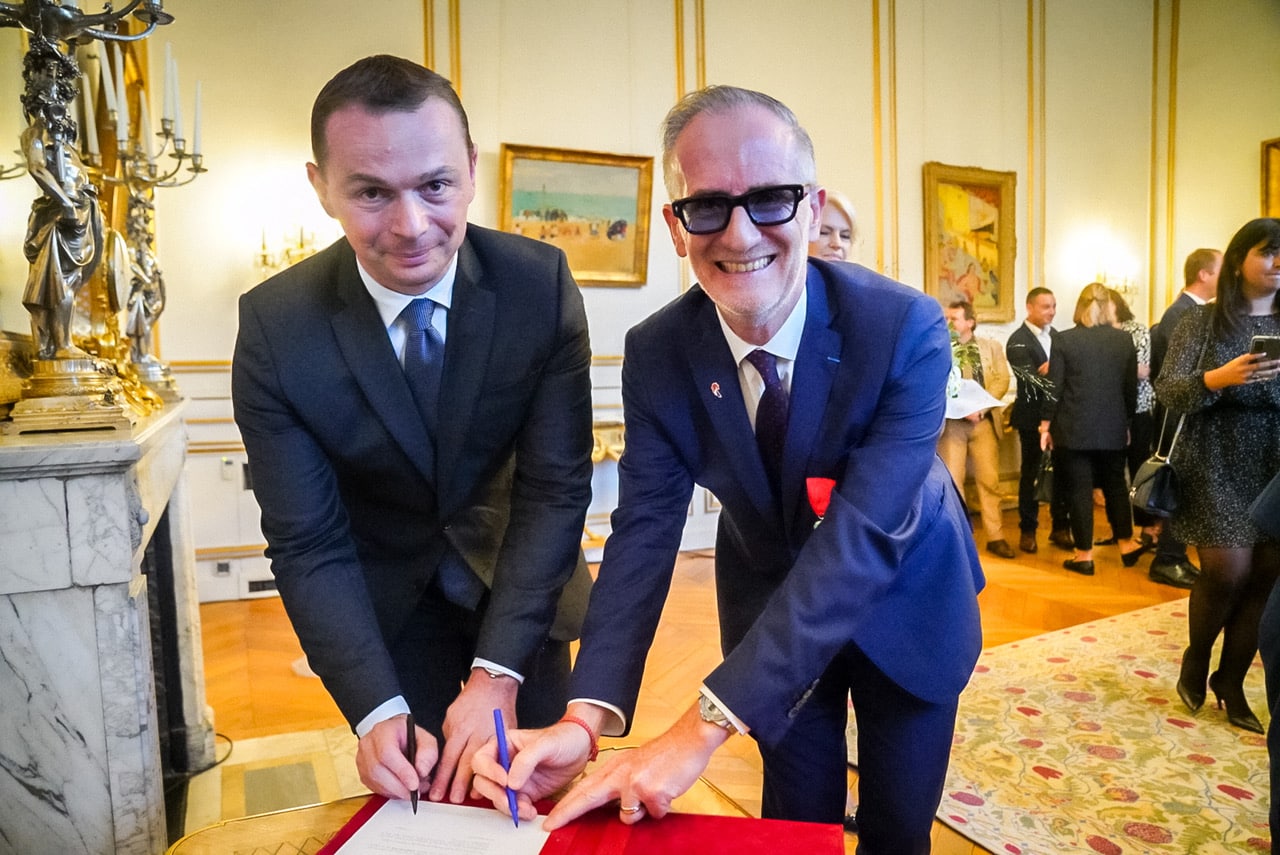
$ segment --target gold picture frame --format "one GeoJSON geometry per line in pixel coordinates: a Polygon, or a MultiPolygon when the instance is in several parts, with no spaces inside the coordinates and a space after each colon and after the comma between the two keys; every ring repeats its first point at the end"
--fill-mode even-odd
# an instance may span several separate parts
{"type": "Polygon", "coordinates": [[[967,300],[973,304],[978,321],[1002,323],[1014,319],[1014,277],[1016,250],[1015,212],[1016,200],[1016,173],[930,162],[923,166],[925,292],[937,298],[944,307],[957,300],[967,300]]]}
{"type": "Polygon", "coordinates": [[[652,199],[653,157],[502,143],[500,150],[501,167],[499,229],[552,243],[566,253],[571,271],[580,285],[637,286],[646,283],[652,199]]]}
{"type": "Polygon", "coordinates": [[[1261,215],[1266,217],[1280,218],[1280,138],[1263,141],[1261,145],[1261,215]]]}

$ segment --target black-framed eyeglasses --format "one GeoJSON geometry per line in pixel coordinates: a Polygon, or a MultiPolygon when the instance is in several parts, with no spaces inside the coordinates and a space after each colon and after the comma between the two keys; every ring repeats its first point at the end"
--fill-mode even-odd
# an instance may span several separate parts
{"type": "Polygon", "coordinates": [[[711,194],[688,197],[672,202],[672,211],[690,234],[704,235],[723,231],[729,224],[734,208],[742,206],[755,226],[777,226],[791,221],[796,216],[800,202],[808,191],[803,184],[761,187],[740,195],[711,194]]]}

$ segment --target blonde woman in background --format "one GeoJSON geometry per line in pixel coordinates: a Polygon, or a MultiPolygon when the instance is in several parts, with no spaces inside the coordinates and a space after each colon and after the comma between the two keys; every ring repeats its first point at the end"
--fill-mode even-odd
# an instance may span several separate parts
{"type": "Polygon", "coordinates": [[[1094,576],[1092,487],[1095,480],[1101,483],[1124,566],[1133,566],[1146,548],[1134,539],[1126,492],[1124,472],[1129,423],[1137,405],[1137,353],[1129,334],[1117,328],[1114,310],[1107,287],[1096,282],[1084,287],[1073,315],[1076,326],[1059,334],[1054,340],[1048,375],[1059,397],[1046,401],[1040,426],[1042,449],[1056,448],[1054,459],[1055,478],[1063,478],[1069,499],[1075,555],[1062,563],[1066,569],[1083,575],[1094,576]]]}
{"type": "Polygon", "coordinates": [[[853,249],[858,237],[858,230],[855,210],[847,197],[837,191],[827,188],[820,224],[820,233],[818,239],[809,243],[809,255],[827,261],[856,261],[853,249]]]}

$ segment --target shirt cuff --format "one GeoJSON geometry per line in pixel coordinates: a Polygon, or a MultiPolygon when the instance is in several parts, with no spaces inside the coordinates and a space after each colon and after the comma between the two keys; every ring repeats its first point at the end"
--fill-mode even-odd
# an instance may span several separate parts
{"type": "Polygon", "coordinates": [[[620,708],[606,702],[589,698],[574,698],[569,700],[569,704],[578,703],[586,703],[601,708],[612,715],[604,721],[600,736],[621,736],[626,730],[626,716],[620,708]]]}
{"type": "Polygon", "coordinates": [[[471,668],[480,668],[489,671],[496,671],[511,677],[522,685],[524,678],[521,674],[489,660],[477,657],[473,661],[471,668]]]}
{"type": "Polygon", "coordinates": [[[750,731],[749,727],[722,703],[720,699],[704,684],[700,688],[700,693],[708,698],[725,716],[733,726],[738,733],[745,735],[750,731]]]}
{"type": "Polygon", "coordinates": [[[399,715],[409,715],[410,710],[403,696],[398,695],[381,704],[365,716],[356,726],[356,733],[358,738],[362,738],[368,734],[376,724],[399,715]]]}

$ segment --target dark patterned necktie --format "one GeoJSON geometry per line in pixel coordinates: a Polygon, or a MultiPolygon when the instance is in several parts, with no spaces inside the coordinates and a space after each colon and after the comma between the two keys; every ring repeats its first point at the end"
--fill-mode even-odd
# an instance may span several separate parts
{"type": "Polygon", "coordinates": [[[788,396],[777,371],[777,360],[775,356],[761,349],[755,349],[745,357],[756,369],[766,385],[757,408],[755,422],[756,441],[775,495],[780,495],[781,468],[785,435],[788,417],[788,396]]]}
{"type": "MultiPolygon", "coordinates": [[[[429,298],[416,298],[400,314],[406,320],[407,330],[404,355],[404,371],[414,399],[428,432],[429,444],[434,452],[437,417],[437,405],[444,355],[444,342],[439,332],[430,324],[437,304],[429,298]]],[[[474,610],[484,593],[484,584],[469,568],[465,560],[451,545],[447,545],[436,571],[436,585],[450,602],[474,610]]]]}
{"type": "Polygon", "coordinates": [[[417,298],[410,302],[401,313],[407,327],[404,357],[404,371],[416,404],[430,435],[434,438],[436,423],[436,410],[444,353],[444,343],[438,331],[430,324],[437,304],[429,298],[417,298]]]}

